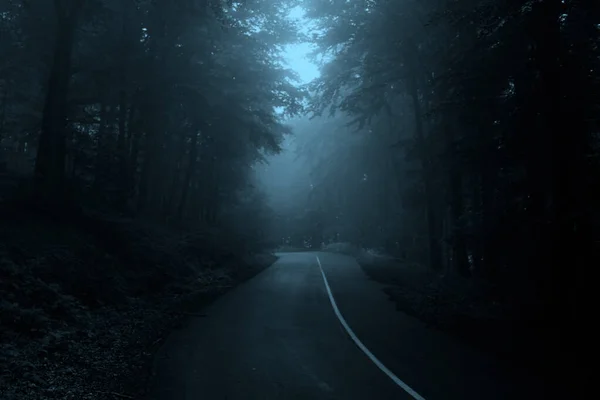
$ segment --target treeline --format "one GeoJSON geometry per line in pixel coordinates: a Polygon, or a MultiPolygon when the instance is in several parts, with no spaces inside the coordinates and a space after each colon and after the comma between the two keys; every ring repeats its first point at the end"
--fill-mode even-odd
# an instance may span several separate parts
{"type": "Polygon", "coordinates": [[[280,48],[297,40],[295,26],[284,18],[291,4],[269,0],[230,2],[218,0],[1,0],[0,5],[0,324],[0,398],[22,399],[144,397],[153,354],[179,319],[275,262],[259,234],[269,216],[259,190],[252,185],[253,167],[267,154],[279,151],[286,128],[282,116],[300,112],[303,93],[293,86],[294,75],[280,64],[280,48]]]}
{"type": "Polygon", "coordinates": [[[130,216],[142,216],[161,223],[193,225],[215,225],[242,203],[256,207],[256,190],[249,185],[251,166],[267,153],[279,151],[279,144],[287,129],[275,107],[290,115],[300,112],[302,93],[293,86],[294,74],[279,64],[278,49],[297,40],[294,25],[283,17],[292,3],[255,1],[248,2],[198,1],[92,0],[44,1],[10,0],[3,3],[0,15],[0,138],[4,168],[35,176],[34,191],[38,200],[48,204],[82,204],[130,216]]]}
{"type": "Polygon", "coordinates": [[[314,160],[307,226],[317,227],[317,242],[328,241],[340,232],[355,243],[372,247],[380,246],[437,271],[465,277],[476,276],[499,284],[505,297],[517,302],[523,315],[543,305],[549,315],[573,318],[587,303],[586,277],[597,262],[598,192],[595,188],[600,177],[598,143],[598,114],[600,103],[600,28],[600,2],[550,0],[524,2],[472,0],[444,1],[389,1],[357,0],[350,2],[309,1],[309,16],[316,19],[319,32],[315,36],[318,46],[315,55],[325,58],[321,76],[309,87],[314,94],[311,111],[316,115],[335,114],[341,123],[350,122],[358,131],[324,128],[332,137],[308,139],[303,154],[314,160]],[[338,158],[322,150],[335,148],[324,141],[336,142],[338,158]],[[343,226],[354,226],[356,232],[349,236],[343,226]]]}

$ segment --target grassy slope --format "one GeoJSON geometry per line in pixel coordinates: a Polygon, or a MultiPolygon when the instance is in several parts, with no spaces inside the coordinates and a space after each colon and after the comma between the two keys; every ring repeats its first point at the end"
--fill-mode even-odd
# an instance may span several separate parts
{"type": "Polygon", "coordinates": [[[67,220],[21,208],[0,209],[0,376],[0,399],[93,399],[136,398],[143,392],[152,355],[171,328],[220,294],[270,265],[276,258],[270,254],[249,255],[241,241],[218,231],[181,234],[127,220],[119,220],[98,216],[80,215],[67,220]]]}

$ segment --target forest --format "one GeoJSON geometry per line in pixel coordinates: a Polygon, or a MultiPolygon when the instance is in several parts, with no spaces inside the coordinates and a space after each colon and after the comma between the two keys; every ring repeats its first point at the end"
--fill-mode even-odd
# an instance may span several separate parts
{"type": "Polygon", "coordinates": [[[527,352],[544,367],[557,369],[566,362],[583,366],[594,313],[591,269],[599,263],[600,191],[600,1],[569,0],[0,0],[0,397],[8,399],[94,399],[135,398],[143,392],[152,356],[170,330],[217,296],[264,270],[276,260],[275,251],[332,251],[353,255],[370,278],[393,287],[386,292],[401,310],[494,353],[527,352]],[[300,43],[311,44],[310,59],[320,73],[306,82],[285,56],[286,48],[300,43]]]}

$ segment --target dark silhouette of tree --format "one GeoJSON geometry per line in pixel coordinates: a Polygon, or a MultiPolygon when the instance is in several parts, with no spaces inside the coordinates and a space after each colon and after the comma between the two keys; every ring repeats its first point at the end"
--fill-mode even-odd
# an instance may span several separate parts
{"type": "Polygon", "coordinates": [[[338,143],[319,153],[320,139],[309,140],[302,150],[304,154],[316,153],[330,159],[358,134],[360,145],[335,165],[313,167],[314,180],[324,182],[320,190],[328,193],[315,203],[327,215],[338,215],[337,206],[326,201],[337,189],[355,208],[343,221],[355,226],[358,214],[369,221],[365,236],[386,235],[377,244],[387,243],[388,250],[411,255],[415,260],[445,274],[488,279],[501,287],[507,301],[517,304],[515,313],[525,316],[536,310],[548,321],[557,311],[571,319],[574,309],[586,308],[585,277],[597,255],[597,211],[594,181],[598,179],[598,41],[600,37],[598,7],[590,2],[566,1],[495,2],[474,0],[454,1],[314,1],[308,2],[308,15],[316,20],[319,29],[313,36],[318,46],[314,56],[324,58],[321,77],[310,84],[312,115],[339,114],[351,119],[357,132],[337,136],[338,143]],[[347,169],[370,171],[369,178],[378,177],[378,184],[353,196],[358,181],[348,185],[347,169]],[[365,158],[373,145],[384,142],[374,157],[365,158]],[[386,204],[385,213],[371,213],[374,205],[386,204]],[[384,159],[388,161],[386,168],[375,168],[384,159]],[[409,243],[423,249],[414,253],[409,243]],[[376,189],[397,186],[398,191],[376,189]]]}
{"type": "MultiPolygon", "coordinates": [[[[36,194],[40,202],[64,204],[66,198],[75,196],[70,202],[80,202],[129,214],[143,215],[164,222],[215,223],[223,209],[233,202],[238,188],[248,182],[251,165],[261,158],[262,151],[277,152],[282,135],[288,131],[274,108],[281,107],[290,115],[300,112],[303,93],[293,85],[293,73],[281,66],[274,49],[297,40],[296,29],[284,17],[291,4],[280,2],[262,2],[227,4],[220,1],[192,2],[89,0],[57,1],[51,4],[15,0],[10,2],[2,17],[2,45],[11,56],[2,64],[2,136],[6,141],[20,144],[10,158],[35,157],[36,194]],[[30,77],[26,80],[19,64],[25,64],[30,77]]],[[[26,162],[19,165],[24,173],[30,164],[26,162]]]]}

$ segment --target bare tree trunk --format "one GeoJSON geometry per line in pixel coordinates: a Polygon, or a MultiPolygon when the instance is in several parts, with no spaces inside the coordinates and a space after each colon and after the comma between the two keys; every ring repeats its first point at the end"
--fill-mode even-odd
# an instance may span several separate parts
{"type": "MultiPolygon", "coordinates": [[[[565,3],[558,0],[549,0],[538,3],[534,9],[534,29],[536,44],[534,56],[541,80],[541,108],[545,129],[539,129],[545,144],[543,150],[547,151],[546,175],[551,201],[545,217],[550,223],[545,226],[550,232],[546,244],[549,248],[544,249],[547,263],[539,262],[539,279],[546,287],[545,297],[548,301],[547,318],[562,315],[565,327],[581,326],[577,333],[568,328],[561,332],[562,345],[577,351],[578,360],[585,358],[584,354],[588,351],[584,346],[578,347],[589,328],[589,316],[596,310],[592,309],[594,288],[591,277],[592,264],[598,260],[593,239],[592,211],[598,206],[592,203],[597,183],[591,180],[590,167],[587,163],[590,152],[590,127],[586,123],[586,111],[591,109],[590,85],[592,80],[589,73],[592,64],[584,63],[581,54],[592,53],[592,41],[588,38],[572,38],[569,44],[563,43],[560,16],[567,12],[565,3]]],[[[591,30],[595,24],[599,9],[595,2],[580,2],[587,15],[597,14],[587,21],[591,30]]]]}
{"type": "Polygon", "coordinates": [[[127,141],[128,99],[128,86],[127,82],[129,74],[129,54],[133,34],[130,26],[131,8],[134,2],[122,2],[122,17],[123,15],[121,34],[121,49],[119,70],[118,74],[119,78],[119,105],[117,150],[118,164],[118,192],[117,207],[122,210],[126,209],[126,205],[129,195],[128,189],[129,181],[127,141]]]}
{"type": "Polygon", "coordinates": [[[453,264],[456,271],[459,275],[465,277],[470,275],[468,257],[464,232],[463,213],[464,213],[463,189],[462,175],[455,164],[451,169],[450,184],[450,200],[453,224],[452,238],[453,248],[453,264]]]}
{"type": "Polygon", "coordinates": [[[2,89],[2,95],[0,105],[0,144],[2,141],[5,129],[8,104],[8,99],[9,83],[7,79],[1,87],[2,89]]]}
{"type": "Polygon", "coordinates": [[[99,118],[99,125],[97,133],[96,148],[96,156],[94,162],[94,177],[93,190],[98,193],[101,189],[101,172],[103,168],[103,157],[105,153],[107,131],[109,116],[109,96],[105,93],[103,93],[101,99],[99,118]]]}
{"type": "Polygon", "coordinates": [[[461,276],[465,277],[470,275],[470,269],[466,244],[465,232],[464,213],[463,172],[461,169],[461,160],[457,143],[459,139],[457,133],[457,121],[455,115],[449,117],[445,124],[446,128],[443,132],[443,138],[448,161],[448,174],[449,190],[448,203],[450,206],[450,213],[451,219],[450,230],[452,246],[452,265],[455,271],[461,276]]]}
{"type": "Polygon", "coordinates": [[[187,144],[188,134],[183,133],[178,136],[178,142],[174,147],[175,153],[174,157],[178,160],[175,164],[171,180],[170,188],[166,194],[168,198],[167,203],[168,217],[169,221],[173,220],[177,221],[177,204],[183,190],[184,182],[183,170],[185,169],[184,162],[187,152],[188,142],[187,144]]]}
{"type": "Polygon", "coordinates": [[[489,277],[497,277],[499,260],[496,256],[496,247],[494,238],[493,215],[495,208],[494,174],[489,167],[483,167],[481,174],[481,203],[482,247],[482,256],[485,267],[485,274],[489,277]]]}
{"type": "Polygon", "coordinates": [[[189,191],[196,169],[198,153],[198,141],[199,133],[195,128],[192,133],[190,145],[188,166],[187,168],[183,183],[181,195],[177,208],[177,219],[179,222],[182,220],[183,212],[185,208],[189,191]]]}
{"type": "Polygon", "coordinates": [[[144,118],[150,118],[152,122],[147,124],[144,157],[142,169],[138,202],[138,209],[149,214],[160,215],[161,199],[157,190],[164,182],[157,180],[162,162],[162,154],[161,149],[164,143],[165,135],[168,124],[166,109],[167,104],[165,100],[168,95],[168,86],[166,75],[168,52],[169,47],[167,42],[169,38],[167,26],[170,20],[168,2],[158,2],[153,12],[152,30],[154,34],[151,38],[152,42],[150,52],[153,57],[150,67],[153,79],[153,83],[149,89],[147,96],[149,97],[144,114],[144,118]]]}
{"type": "Polygon", "coordinates": [[[143,133],[139,121],[135,119],[138,113],[137,109],[132,106],[129,111],[128,126],[127,131],[130,150],[128,160],[128,190],[132,199],[139,192],[138,180],[139,159],[140,147],[143,133]]]}
{"type": "Polygon", "coordinates": [[[43,114],[42,123],[35,166],[35,186],[37,194],[44,197],[46,201],[59,201],[65,194],[66,126],[67,122],[67,99],[71,75],[72,55],[76,27],[78,19],[84,0],[71,0],[67,6],[55,0],[57,19],[57,28],[53,62],[49,79],[43,114]]]}
{"type": "Polygon", "coordinates": [[[126,154],[129,160],[128,165],[131,160],[131,156],[133,145],[133,130],[136,113],[136,108],[134,103],[135,99],[131,97],[129,106],[127,112],[127,118],[125,134],[125,148],[126,154]]]}
{"type": "Polygon", "coordinates": [[[117,178],[118,180],[118,208],[122,210],[126,205],[128,197],[128,153],[126,147],[126,140],[127,102],[127,97],[125,89],[121,89],[119,96],[119,119],[117,144],[118,160],[119,165],[118,168],[119,173],[117,178]]]}
{"type": "Polygon", "coordinates": [[[482,199],[481,180],[481,176],[477,171],[472,177],[470,184],[471,184],[472,208],[472,223],[475,228],[469,232],[469,241],[473,259],[473,269],[476,274],[482,274],[482,263],[483,239],[480,235],[474,238],[473,231],[476,230],[481,233],[482,221],[482,199]]]}
{"type": "Polygon", "coordinates": [[[430,158],[427,152],[423,125],[421,105],[419,99],[416,79],[416,75],[414,73],[409,82],[409,88],[410,94],[413,104],[413,109],[415,120],[415,135],[417,142],[422,170],[425,189],[426,205],[427,225],[428,231],[429,265],[432,269],[437,270],[441,268],[441,250],[438,238],[438,222],[436,212],[436,206],[433,193],[432,175],[430,158]]]}
{"type": "Polygon", "coordinates": [[[119,161],[120,189],[126,193],[127,177],[127,157],[128,153],[127,148],[128,141],[127,141],[128,101],[128,86],[127,82],[129,74],[129,52],[131,48],[131,42],[133,34],[130,25],[131,8],[134,2],[123,2],[122,40],[122,45],[120,58],[119,75],[119,128],[117,146],[119,161]]]}

